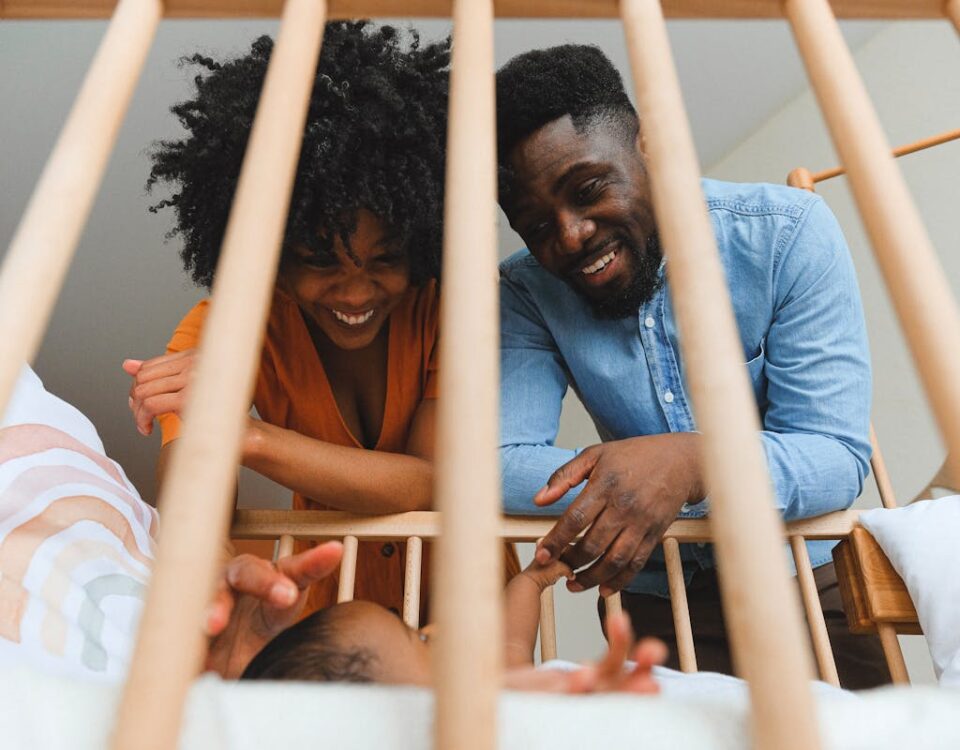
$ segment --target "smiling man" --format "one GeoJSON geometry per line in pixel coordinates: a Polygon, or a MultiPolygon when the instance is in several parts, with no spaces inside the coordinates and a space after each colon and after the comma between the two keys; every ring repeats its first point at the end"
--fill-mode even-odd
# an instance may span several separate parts
{"type": "MultiPolygon", "coordinates": [[[[520,55],[497,73],[500,204],[527,247],[501,264],[502,428],[501,455],[506,512],[563,514],[536,552],[541,563],[560,556],[579,571],[571,591],[599,585],[601,593],[624,589],[623,601],[639,634],[675,640],[660,539],[675,517],[701,517],[710,511],[700,460],[700,440],[687,395],[667,270],[659,242],[639,122],[616,70],[597,48],[567,45],[520,55]],[[576,451],[555,448],[563,395],[572,386],[594,420],[604,443],[576,451]]],[[[841,230],[821,198],[782,186],[733,184],[704,179],[703,188],[738,323],[744,359],[762,422],[761,436],[779,510],[787,521],[847,508],[860,493],[868,470],[871,378],[865,328],[853,266],[841,230]]],[[[808,546],[844,685],[855,689],[889,681],[877,641],[848,633],[831,560],[831,543],[812,542],[808,546]]],[[[685,544],[681,549],[700,669],[731,671],[711,547],[685,544]]]]}

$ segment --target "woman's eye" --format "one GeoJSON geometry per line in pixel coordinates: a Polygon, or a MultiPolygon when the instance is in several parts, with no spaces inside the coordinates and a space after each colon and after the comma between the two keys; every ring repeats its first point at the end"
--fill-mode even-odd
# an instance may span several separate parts
{"type": "Polygon", "coordinates": [[[323,270],[328,270],[334,268],[340,264],[336,259],[319,256],[302,256],[298,258],[300,264],[312,269],[323,270]]]}

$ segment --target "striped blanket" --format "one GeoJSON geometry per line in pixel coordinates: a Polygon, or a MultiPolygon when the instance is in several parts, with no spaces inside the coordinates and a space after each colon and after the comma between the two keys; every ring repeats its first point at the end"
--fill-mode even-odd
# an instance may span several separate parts
{"type": "Polygon", "coordinates": [[[25,366],[0,426],[0,665],[29,664],[58,674],[115,680],[125,674],[153,556],[158,519],[156,511],[143,501],[118,464],[107,457],[94,427],[82,413],[46,391],[38,377],[25,366]]]}

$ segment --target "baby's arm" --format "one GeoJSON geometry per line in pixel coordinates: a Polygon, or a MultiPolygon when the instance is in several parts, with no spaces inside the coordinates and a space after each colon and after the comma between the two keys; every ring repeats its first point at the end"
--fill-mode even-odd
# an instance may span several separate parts
{"type": "Polygon", "coordinates": [[[562,578],[573,579],[573,573],[565,563],[558,560],[543,566],[535,561],[510,581],[506,588],[506,630],[505,653],[507,668],[532,665],[539,621],[541,593],[562,578]]]}

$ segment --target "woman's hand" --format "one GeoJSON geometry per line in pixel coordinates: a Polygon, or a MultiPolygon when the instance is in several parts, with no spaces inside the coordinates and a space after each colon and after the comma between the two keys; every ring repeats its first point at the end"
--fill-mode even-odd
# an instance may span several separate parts
{"type": "Polygon", "coordinates": [[[236,556],[226,563],[213,601],[208,609],[205,630],[210,639],[206,667],[226,678],[238,678],[252,659],[271,639],[297,621],[304,607],[309,586],[331,575],[339,566],[343,551],[342,544],[334,541],[325,543],[273,563],[249,554],[236,556]]]}
{"type": "Polygon", "coordinates": [[[153,419],[165,413],[180,413],[186,401],[186,393],[196,361],[196,349],[191,349],[181,352],[167,354],[147,360],[125,359],[122,365],[125,372],[133,377],[133,383],[130,389],[128,404],[134,416],[138,431],[144,435],[151,435],[153,428],[153,419]]]}

